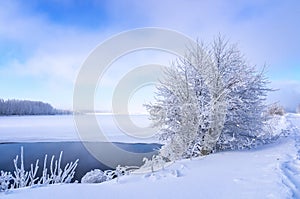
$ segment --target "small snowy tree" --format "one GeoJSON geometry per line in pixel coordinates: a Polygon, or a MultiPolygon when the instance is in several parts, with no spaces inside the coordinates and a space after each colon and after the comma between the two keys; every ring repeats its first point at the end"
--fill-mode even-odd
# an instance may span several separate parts
{"type": "Polygon", "coordinates": [[[252,145],[263,126],[262,113],[264,107],[263,103],[266,95],[266,80],[262,73],[257,73],[254,68],[248,65],[238,49],[233,45],[229,45],[222,37],[218,37],[211,45],[207,46],[198,43],[197,47],[189,49],[185,57],[174,64],[165,73],[165,78],[158,87],[157,97],[155,102],[146,106],[154,126],[160,127],[161,131],[158,137],[166,143],[161,150],[161,155],[172,160],[188,157],[195,155],[204,155],[210,153],[215,149],[219,150],[229,148],[242,148],[252,145]]]}

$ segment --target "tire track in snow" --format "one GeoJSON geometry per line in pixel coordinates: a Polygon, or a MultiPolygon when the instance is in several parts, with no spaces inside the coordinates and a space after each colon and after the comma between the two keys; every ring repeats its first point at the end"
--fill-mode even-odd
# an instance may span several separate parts
{"type": "Polygon", "coordinates": [[[288,117],[288,121],[290,122],[292,131],[293,131],[291,136],[295,141],[295,145],[297,152],[295,156],[288,156],[288,161],[282,163],[281,168],[282,181],[285,186],[291,191],[293,199],[294,198],[300,198],[300,132],[298,128],[292,125],[293,123],[296,124],[300,123],[300,117],[296,118],[292,117],[292,118],[288,117]]]}

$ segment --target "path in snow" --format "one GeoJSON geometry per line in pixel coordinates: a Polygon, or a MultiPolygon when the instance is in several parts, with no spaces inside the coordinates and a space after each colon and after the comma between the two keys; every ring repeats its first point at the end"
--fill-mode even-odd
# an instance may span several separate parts
{"type": "Polygon", "coordinates": [[[292,197],[295,198],[300,198],[300,130],[299,132],[300,127],[299,118],[298,118],[294,116],[287,116],[288,120],[290,123],[295,125],[291,137],[293,137],[295,141],[295,147],[296,151],[294,155],[288,154],[287,157],[287,161],[282,163],[281,168],[282,181],[285,186],[289,189],[292,197]]]}

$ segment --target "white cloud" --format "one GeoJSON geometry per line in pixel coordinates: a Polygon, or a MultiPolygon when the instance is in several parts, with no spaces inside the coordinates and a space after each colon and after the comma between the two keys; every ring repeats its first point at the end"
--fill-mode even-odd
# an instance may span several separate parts
{"type": "Polygon", "coordinates": [[[300,46],[298,45],[300,42],[300,23],[299,19],[300,15],[299,11],[300,5],[299,1],[277,1],[263,0],[245,1],[235,0],[230,2],[221,0],[213,1],[178,0],[176,1],[171,0],[163,1],[143,1],[131,0],[126,2],[125,8],[129,9],[138,14],[143,13],[139,17],[149,26],[158,26],[165,27],[177,30],[189,35],[193,38],[199,37],[200,40],[209,41],[219,33],[224,34],[230,38],[232,42],[239,42],[240,46],[252,63],[262,65],[266,62],[267,64],[274,65],[282,59],[288,59],[297,55],[299,58],[300,46]]]}
{"type": "Polygon", "coordinates": [[[272,69],[278,62],[283,63],[282,59],[287,59],[293,56],[299,56],[300,48],[300,37],[299,12],[296,11],[299,7],[299,3],[294,4],[287,1],[283,2],[273,1],[257,1],[246,2],[237,0],[229,3],[220,0],[212,2],[210,1],[196,1],[192,0],[186,1],[181,0],[175,1],[144,1],[130,0],[125,2],[113,1],[106,5],[112,18],[118,20],[104,31],[87,31],[72,27],[63,26],[49,22],[45,16],[41,14],[26,13],[17,1],[9,1],[1,2],[3,9],[0,14],[0,27],[5,27],[0,30],[1,37],[17,41],[26,46],[26,50],[31,51],[29,59],[16,65],[21,65],[23,71],[35,75],[48,73],[50,75],[66,78],[70,80],[84,59],[93,47],[113,33],[117,33],[117,26],[123,25],[119,30],[127,26],[122,23],[122,18],[134,27],[140,24],[148,26],[158,26],[170,28],[181,31],[189,35],[193,38],[199,37],[200,40],[210,41],[216,35],[220,32],[226,34],[233,42],[238,41],[242,49],[253,64],[263,65],[266,61],[272,69]],[[125,10],[131,10],[131,12],[123,13],[125,10]]]}
{"type": "Polygon", "coordinates": [[[21,46],[25,57],[24,59],[13,59],[6,63],[6,70],[10,70],[15,73],[21,75],[28,75],[44,77],[55,80],[56,79],[64,79],[67,81],[74,82],[77,72],[84,60],[92,49],[108,35],[111,35],[107,32],[103,31],[101,33],[97,30],[93,31],[88,31],[81,29],[54,24],[49,21],[42,15],[36,15],[36,13],[28,13],[22,9],[18,3],[14,1],[7,1],[5,2],[1,2],[1,7],[5,7],[0,14],[0,27],[6,27],[0,29],[0,35],[2,40],[12,41],[16,45],[21,46]]]}
{"type": "Polygon", "coordinates": [[[278,71],[290,71],[281,74],[280,79],[289,81],[272,83],[272,87],[281,89],[270,94],[268,100],[270,102],[280,101],[288,110],[294,110],[297,103],[300,103],[300,73],[297,80],[295,74],[300,72],[296,69],[295,63],[300,63],[299,56],[300,58],[300,21],[298,20],[300,17],[300,3],[297,1],[271,1],[267,0],[241,1],[237,0],[228,2],[220,0],[214,1],[185,1],[181,0],[175,1],[143,1],[131,0],[129,6],[143,14],[143,19],[151,26],[160,26],[178,30],[194,38],[199,37],[199,40],[210,41],[219,33],[224,34],[233,42],[238,42],[240,48],[250,63],[259,67],[267,63],[269,79],[278,79],[278,71]]]}
{"type": "MultiPolygon", "coordinates": [[[[213,1],[180,0],[176,1],[171,0],[163,1],[140,1],[136,0],[120,1],[113,0],[106,5],[111,19],[109,26],[101,30],[89,30],[81,29],[70,26],[56,24],[48,20],[44,14],[30,13],[23,8],[18,1],[1,1],[0,6],[3,8],[0,13],[0,40],[12,41],[21,46],[25,54],[25,59],[12,59],[5,70],[1,68],[1,72],[6,70],[19,75],[41,77],[47,81],[50,87],[54,87],[59,84],[72,84],[82,63],[95,46],[120,30],[148,26],[158,26],[177,30],[194,38],[199,37],[199,40],[210,41],[219,33],[225,34],[234,42],[239,42],[239,46],[253,64],[262,65],[266,62],[269,66],[269,74],[272,75],[272,67],[284,67],[288,70],[290,65],[279,65],[291,59],[299,60],[300,54],[300,31],[299,10],[300,4],[296,1],[278,1],[256,0],[248,2],[236,0],[230,2],[221,0],[213,1]]],[[[286,95],[283,104],[293,105],[291,98],[299,101],[297,90],[291,90],[291,85],[286,83],[279,83],[282,90],[278,96],[272,95],[274,99],[279,99],[281,95],[286,95]]],[[[103,79],[105,84],[112,85],[117,76],[113,74],[103,79]]],[[[127,60],[123,64],[128,64],[132,63],[127,60]]],[[[68,86],[64,89],[73,89],[68,86]]],[[[299,85],[299,81],[294,84],[299,85]]]]}

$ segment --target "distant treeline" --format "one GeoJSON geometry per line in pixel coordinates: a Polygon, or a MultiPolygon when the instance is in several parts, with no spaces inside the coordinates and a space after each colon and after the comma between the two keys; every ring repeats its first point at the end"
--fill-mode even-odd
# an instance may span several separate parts
{"type": "Polygon", "coordinates": [[[49,115],[66,114],[70,114],[71,112],[69,111],[56,109],[51,106],[50,104],[38,101],[20,100],[13,99],[11,100],[6,100],[0,99],[0,115],[49,115]]]}

